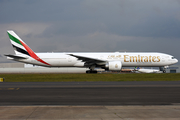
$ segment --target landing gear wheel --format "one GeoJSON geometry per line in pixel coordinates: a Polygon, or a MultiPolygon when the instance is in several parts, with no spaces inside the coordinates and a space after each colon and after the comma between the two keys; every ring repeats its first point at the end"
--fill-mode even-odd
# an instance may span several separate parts
{"type": "Polygon", "coordinates": [[[163,73],[166,73],[166,70],[163,70],[163,73]]]}
{"type": "Polygon", "coordinates": [[[97,74],[97,71],[95,70],[87,70],[86,73],[89,74],[87,73],[92,73],[97,74]]]}

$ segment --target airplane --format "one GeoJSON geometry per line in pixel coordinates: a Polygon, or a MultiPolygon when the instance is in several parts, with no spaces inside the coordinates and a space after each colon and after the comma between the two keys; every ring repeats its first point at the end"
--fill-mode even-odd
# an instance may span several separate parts
{"type": "Polygon", "coordinates": [[[137,71],[141,73],[163,73],[164,72],[165,73],[167,71],[162,71],[155,69],[145,69],[137,67],[137,68],[134,69],[134,71],[137,71]]]}
{"type": "Polygon", "coordinates": [[[8,59],[29,64],[48,67],[77,67],[88,68],[90,69],[85,72],[88,73],[97,73],[96,69],[94,68],[100,68],[111,71],[121,71],[122,67],[137,67],[135,66],[144,67],[159,67],[161,71],[165,72],[166,66],[172,65],[178,62],[178,61],[174,56],[162,53],[154,52],[73,52],[45,53],[36,53],[12,30],[8,30],[7,32],[15,52],[15,54],[6,54],[4,55],[8,57],[6,58],[8,59]]]}

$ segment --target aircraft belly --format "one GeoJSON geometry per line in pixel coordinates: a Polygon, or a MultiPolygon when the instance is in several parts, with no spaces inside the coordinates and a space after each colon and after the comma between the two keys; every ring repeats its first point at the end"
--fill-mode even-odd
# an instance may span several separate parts
{"type": "Polygon", "coordinates": [[[143,67],[155,67],[164,66],[168,64],[163,63],[159,63],[145,62],[130,62],[132,63],[128,62],[122,62],[122,66],[127,67],[138,67],[136,66],[143,67]]]}

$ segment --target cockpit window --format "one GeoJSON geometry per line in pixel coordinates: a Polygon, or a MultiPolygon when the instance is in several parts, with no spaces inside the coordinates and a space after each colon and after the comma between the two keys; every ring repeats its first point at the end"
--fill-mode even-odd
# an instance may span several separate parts
{"type": "Polygon", "coordinates": [[[172,57],[172,59],[175,59],[175,57],[172,57]]]}

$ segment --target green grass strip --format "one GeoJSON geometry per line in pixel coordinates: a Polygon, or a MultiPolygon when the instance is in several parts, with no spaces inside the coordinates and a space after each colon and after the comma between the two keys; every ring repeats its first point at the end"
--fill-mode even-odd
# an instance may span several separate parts
{"type": "Polygon", "coordinates": [[[5,82],[88,82],[103,81],[107,82],[108,81],[180,81],[180,73],[167,73],[165,74],[0,74],[0,78],[5,78],[5,82]]]}

